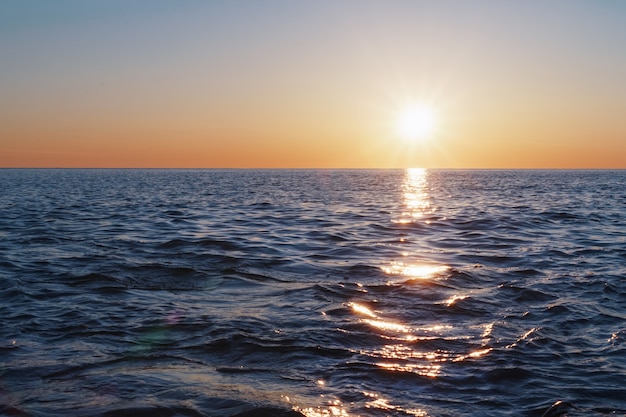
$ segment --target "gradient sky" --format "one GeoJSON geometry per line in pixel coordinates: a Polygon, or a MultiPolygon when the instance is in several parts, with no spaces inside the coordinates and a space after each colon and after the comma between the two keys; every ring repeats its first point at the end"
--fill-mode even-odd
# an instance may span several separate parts
{"type": "Polygon", "coordinates": [[[334,1],[54,0],[5,0],[0,3],[0,167],[377,167],[478,168],[626,168],[626,2],[602,0],[576,1],[334,1]],[[393,121],[408,103],[427,103],[438,113],[438,130],[429,140],[411,141],[398,137],[393,121]]]}

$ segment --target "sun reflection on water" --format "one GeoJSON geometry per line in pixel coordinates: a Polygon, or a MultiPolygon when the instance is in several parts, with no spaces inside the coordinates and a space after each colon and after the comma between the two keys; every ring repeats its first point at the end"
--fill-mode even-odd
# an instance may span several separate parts
{"type": "Polygon", "coordinates": [[[372,310],[365,306],[361,304],[357,303],[349,303],[349,304],[354,311],[363,315],[369,316],[370,317],[375,318],[377,317],[375,313],[372,310]]]}
{"type": "Polygon", "coordinates": [[[472,351],[466,355],[461,355],[456,357],[453,361],[456,362],[461,362],[471,358],[479,358],[486,355],[492,351],[494,349],[490,348],[482,348],[484,349],[480,349],[472,351]]]}
{"type": "MultiPolygon", "coordinates": [[[[428,173],[426,169],[422,168],[410,168],[405,171],[405,177],[402,184],[403,200],[404,210],[397,219],[392,219],[392,222],[404,224],[409,223],[415,223],[426,215],[434,212],[435,208],[431,205],[429,192],[428,173]]],[[[392,260],[388,265],[381,266],[381,270],[388,275],[397,275],[407,277],[411,279],[428,279],[449,269],[448,266],[423,262],[414,263],[407,260],[399,261],[392,260]]],[[[406,258],[410,256],[410,252],[403,252],[402,256],[406,258]]],[[[401,238],[401,242],[405,242],[405,238],[401,238]]]]}
{"type": "Polygon", "coordinates": [[[460,295],[456,294],[446,300],[445,303],[448,307],[450,307],[454,305],[457,301],[465,299],[469,296],[465,295],[460,295]]]}
{"type": "Polygon", "coordinates": [[[302,414],[307,417],[349,417],[349,415],[345,408],[339,400],[329,401],[329,404],[326,406],[316,408],[312,407],[300,408],[302,407],[293,407],[294,411],[296,411],[302,414]]]}
{"type": "Polygon", "coordinates": [[[449,269],[449,267],[444,265],[414,264],[395,261],[392,261],[389,265],[381,267],[382,271],[389,275],[400,275],[409,277],[413,279],[427,279],[436,275],[449,269]]]}
{"type": "Polygon", "coordinates": [[[393,221],[402,224],[412,223],[428,214],[434,213],[434,209],[431,205],[430,201],[430,197],[428,193],[427,170],[423,168],[411,168],[406,170],[406,176],[402,186],[403,191],[404,203],[406,211],[402,212],[400,218],[393,221]]]}
{"type": "Polygon", "coordinates": [[[391,321],[383,320],[377,320],[367,319],[363,321],[370,325],[379,329],[384,330],[392,331],[402,333],[408,333],[412,330],[410,328],[400,323],[396,323],[391,321]]]}
{"type": "Polygon", "coordinates": [[[383,410],[397,411],[418,417],[427,417],[428,415],[424,410],[420,409],[407,409],[391,404],[388,400],[383,398],[378,394],[370,392],[363,392],[363,395],[372,399],[366,403],[366,408],[371,408],[383,410]]]}
{"type": "MultiPolygon", "coordinates": [[[[374,336],[374,344],[353,351],[364,361],[386,373],[397,374],[405,373],[433,379],[440,378],[444,373],[444,368],[459,362],[478,360],[494,351],[489,345],[494,323],[464,327],[462,323],[449,323],[418,319],[414,312],[405,313],[401,311],[393,313],[386,312],[383,306],[388,305],[392,300],[374,303],[361,300],[356,300],[347,304],[358,321],[374,336]]],[[[398,258],[389,260],[379,268],[389,277],[401,277],[396,280],[392,278],[386,284],[393,286],[406,287],[409,292],[419,291],[422,285],[434,280],[445,279],[451,267],[423,257],[411,251],[410,227],[400,239],[402,246],[398,258]]],[[[393,222],[402,224],[422,222],[428,224],[429,215],[436,212],[430,201],[427,171],[423,169],[408,169],[402,186],[403,196],[403,211],[393,222]]],[[[421,417],[428,416],[422,409],[404,409],[389,402],[378,393],[363,393],[369,399],[365,406],[386,413],[397,412],[421,417]]],[[[470,297],[471,293],[455,293],[447,292],[437,304],[441,304],[455,311],[462,311],[456,304],[470,297]]],[[[341,415],[342,409],[329,409],[321,412],[317,409],[300,410],[308,417],[327,415],[341,415]]],[[[464,301],[463,306],[471,304],[464,301]]]]}
{"type": "MultiPolygon", "coordinates": [[[[361,316],[359,321],[370,326],[381,339],[389,342],[381,346],[358,351],[359,354],[369,357],[374,365],[383,370],[393,372],[411,373],[430,378],[438,378],[442,373],[442,368],[444,363],[462,362],[467,360],[478,359],[492,352],[493,348],[488,346],[494,323],[490,323],[482,326],[475,326],[459,333],[460,328],[449,324],[434,324],[426,326],[413,326],[405,324],[400,320],[387,318],[362,303],[352,302],[347,304],[357,316],[361,316]],[[481,337],[481,347],[476,348],[463,352],[448,350],[443,346],[436,348],[424,349],[421,342],[430,341],[447,341],[469,340],[481,337]]],[[[445,303],[450,307],[456,299],[461,299],[465,297],[457,296],[445,303]]]]}
{"type": "Polygon", "coordinates": [[[372,352],[373,355],[383,358],[383,361],[377,362],[377,366],[386,370],[401,372],[409,372],[428,377],[434,378],[440,375],[441,371],[441,363],[445,362],[449,359],[450,353],[441,351],[432,351],[420,352],[407,345],[400,344],[398,345],[387,345],[376,351],[372,352]]]}
{"type": "Polygon", "coordinates": [[[353,302],[349,304],[355,314],[366,317],[359,320],[380,332],[379,336],[394,343],[387,344],[378,349],[364,350],[359,352],[375,360],[374,364],[378,367],[387,371],[415,373],[422,376],[434,378],[441,373],[441,362],[449,361],[449,353],[441,351],[419,351],[410,346],[418,341],[432,339],[431,333],[446,330],[451,326],[437,325],[417,329],[406,325],[396,320],[390,320],[379,316],[373,310],[361,303],[353,302]]]}

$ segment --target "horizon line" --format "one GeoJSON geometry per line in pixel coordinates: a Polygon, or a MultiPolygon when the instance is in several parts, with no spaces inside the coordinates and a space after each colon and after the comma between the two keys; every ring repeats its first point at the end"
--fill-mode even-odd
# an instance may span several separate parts
{"type": "Polygon", "coordinates": [[[152,167],[86,167],[44,166],[24,167],[0,166],[1,170],[12,169],[39,169],[62,170],[60,169],[93,170],[152,170],[402,170],[413,169],[438,170],[483,170],[536,171],[540,170],[567,171],[599,171],[626,170],[626,167],[588,167],[570,168],[548,167],[470,167],[466,168],[460,167],[422,167],[418,166],[410,167],[160,167],[156,166],[152,167]]]}

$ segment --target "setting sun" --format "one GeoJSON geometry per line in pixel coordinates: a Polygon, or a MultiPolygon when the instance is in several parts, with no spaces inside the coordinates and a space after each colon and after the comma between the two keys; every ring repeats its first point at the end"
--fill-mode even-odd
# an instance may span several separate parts
{"type": "Polygon", "coordinates": [[[436,114],[431,107],[424,105],[413,105],[415,106],[408,107],[401,111],[396,120],[396,126],[397,132],[402,138],[411,140],[431,138],[437,127],[437,119],[436,114]]]}

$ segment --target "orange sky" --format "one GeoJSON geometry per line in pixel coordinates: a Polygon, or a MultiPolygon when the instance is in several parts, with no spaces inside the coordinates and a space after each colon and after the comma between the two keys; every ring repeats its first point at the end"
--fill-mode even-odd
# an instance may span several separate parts
{"type": "Polygon", "coordinates": [[[329,2],[185,2],[137,1],[81,2],[0,2],[0,167],[260,167],[381,168],[418,166],[432,168],[626,168],[626,24],[626,6],[619,2],[563,1],[499,2],[495,1],[457,2],[357,1],[329,2]],[[430,105],[438,117],[436,132],[426,139],[412,140],[398,136],[394,123],[400,111],[412,102],[430,105]]]}

